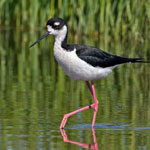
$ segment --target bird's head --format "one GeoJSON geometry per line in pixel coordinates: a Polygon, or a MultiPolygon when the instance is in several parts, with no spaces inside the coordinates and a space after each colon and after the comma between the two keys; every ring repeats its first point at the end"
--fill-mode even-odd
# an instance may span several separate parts
{"type": "Polygon", "coordinates": [[[66,23],[63,19],[59,18],[55,18],[57,17],[50,19],[49,19],[46,25],[47,27],[47,31],[40,39],[33,43],[30,47],[34,46],[35,44],[39,42],[44,38],[49,35],[53,35],[54,37],[59,39],[59,40],[63,41],[67,34],[67,25],[66,23]]]}
{"type": "Polygon", "coordinates": [[[63,19],[59,18],[53,18],[49,20],[48,21],[46,25],[47,26],[47,30],[49,33],[50,34],[56,36],[61,36],[61,34],[66,35],[67,29],[67,25],[63,19]]]}

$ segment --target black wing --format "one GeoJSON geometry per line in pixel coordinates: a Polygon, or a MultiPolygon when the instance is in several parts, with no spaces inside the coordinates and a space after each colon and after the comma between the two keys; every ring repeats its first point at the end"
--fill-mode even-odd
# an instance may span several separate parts
{"type": "Polygon", "coordinates": [[[126,58],[114,55],[112,55],[101,50],[93,47],[80,45],[73,45],[73,47],[77,49],[76,52],[76,53],[78,57],[86,62],[91,65],[95,67],[102,67],[104,68],[113,66],[129,62],[141,62],[137,60],[142,60],[139,58],[126,58]]]}

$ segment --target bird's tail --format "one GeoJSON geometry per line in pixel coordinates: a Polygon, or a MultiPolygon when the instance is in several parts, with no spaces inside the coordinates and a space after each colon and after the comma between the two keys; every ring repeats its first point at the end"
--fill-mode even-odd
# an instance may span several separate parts
{"type": "Polygon", "coordinates": [[[128,62],[135,63],[150,63],[150,61],[148,60],[144,61],[146,60],[143,60],[143,58],[130,58],[129,57],[128,62]]]}

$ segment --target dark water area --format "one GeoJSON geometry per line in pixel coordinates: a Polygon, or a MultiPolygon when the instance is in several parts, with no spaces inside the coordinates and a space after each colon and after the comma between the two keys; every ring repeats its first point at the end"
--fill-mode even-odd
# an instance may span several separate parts
{"type": "MultiPolygon", "coordinates": [[[[44,31],[30,32],[19,30],[9,29],[11,30],[0,30],[0,149],[5,150],[24,150],[28,149],[33,150],[78,150],[86,148],[88,149],[111,150],[149,150],[150,148],[150,64],[126,64],[117,68],[105,79],[95,81],[96,94],[99,101],[99,108],[96,121],[95,129],[91,129],[91,125],[93,114],[93,110],[91,109],[70,117],[67,122],[65,129],[60,131],[59,126],[64,115],[77,109],[92,104],[93,100],[84,81],[75,81],[66,76],[61,68],[57,64],[53,56],[53,37],[48,37],[30,50],[29,46],[42,35],[44,31]]],[[[84,44],[95,46],[103,49],[107,48],[105,51],[119,55],[129,57],[143,57],[146,59],[150,58],[147,41],[143,41],[141,44],[130,41],[124,45],[119,42],[112,42],[104,44],[99,43],[94,36],[90,37],[83,36],[82,42],[84,44]]],[[[75,35],[70,35],[69,43],[75,43],[75,35]]]]}

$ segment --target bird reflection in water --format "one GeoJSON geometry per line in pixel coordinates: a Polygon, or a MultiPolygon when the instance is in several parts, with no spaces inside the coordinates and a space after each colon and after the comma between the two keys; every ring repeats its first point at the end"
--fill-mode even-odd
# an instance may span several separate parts
{"type": "Polygon", "coordinates": [[[93,150],[98,150],[98,145],[96,139],[95,131],[93,127],[92,129],[93,139],[94,144],[90,145],[92,144],[88,144],[74,141],[70,140],[69,139],[64,129],[60,129],[61,134],[63,138],[64,142],[66,142],[80,146],[83,148],[85,148],[93,150]]]}

